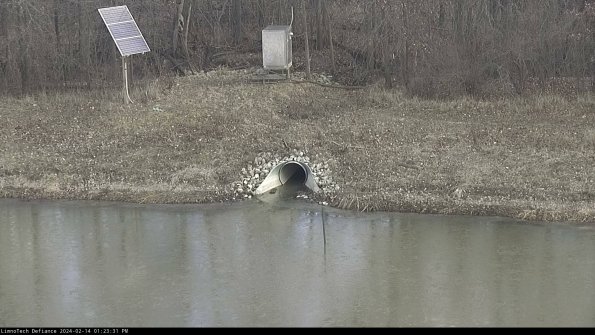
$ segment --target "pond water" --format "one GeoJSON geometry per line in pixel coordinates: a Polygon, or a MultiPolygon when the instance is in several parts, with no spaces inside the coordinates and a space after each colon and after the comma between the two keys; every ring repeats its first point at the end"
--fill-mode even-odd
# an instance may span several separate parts
{"type": "Polygon", "coordinates": [[[271,205],[256,201],[219,205],[137,205],[95,202],[30,202],[15,200],[0,200],[0,327],[98,326],[102,327],[286,326],[291,327],[316,326],[595,326],[595,226],[529,223],[501,218],[422,215],[390,213],[362,214],[298,202],[271,205]]]}

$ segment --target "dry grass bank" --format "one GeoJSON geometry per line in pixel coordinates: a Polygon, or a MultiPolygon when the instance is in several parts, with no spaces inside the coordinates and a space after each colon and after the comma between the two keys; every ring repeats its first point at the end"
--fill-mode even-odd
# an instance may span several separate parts
{"type": "Polygon", "coordinates": [[[265,151],[283,155],[294,148],[329,163],[340,190],[323,196],[334,206],[362,210],[383,210],[428,213],[499,215],[535,220],[595,222],[595,96],[568,98],[557,96],[537,96],[489,101],[462,99],[451,101],[418,100],[374,87],[361,90],[345,90],[304,83],[261,84],[248,81],[248,74],[222,70],[199,75],[149,84],[133,93],[135,104],[122,107],[115,93],[99,96],[95,93],[44,95],[22,99],[1,98],[0,104],[0,197],[94,199],[156,203],[207,202],[234,199],[234,185],[241,177],[241,169],[251,163],[257,154],[265,151]]]}

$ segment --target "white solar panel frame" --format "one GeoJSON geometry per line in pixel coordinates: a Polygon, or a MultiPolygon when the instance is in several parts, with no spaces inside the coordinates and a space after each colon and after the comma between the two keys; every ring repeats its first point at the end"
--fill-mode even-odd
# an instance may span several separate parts
{"type": "Polygon", "coordinates": [[[139,28],[126,5],[121,6],[109,7],[98,9],[101,17],[117,47],[122,57],[149,52],[150,49],[139,28]],[[129,36],[125,33],[122,38],[119,35],[120,32],[115,33],[114,27],[117,25],[121,25],[127,23],[131,23],[135,26],[128,30],[137,35],[133,35],[129,36]],[[140,41],[140,45],[131,45],[126,43],[133,40],[140,41]],[[112,16],[120,16],[116,20],[112,16]]]}

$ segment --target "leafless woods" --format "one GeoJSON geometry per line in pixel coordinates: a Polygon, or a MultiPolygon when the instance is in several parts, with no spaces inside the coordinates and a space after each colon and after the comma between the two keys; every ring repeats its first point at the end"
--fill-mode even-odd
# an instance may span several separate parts
{"type": "Polygon", "coordinates": [[[42,90],[78,87],[98,88],[110,86],[119,81],[119,55],[97,12],[97,8],[127,4],[151,47],[152,53],[133,57],[133,76],[137,78],[207,70],[218,65],[236,67],[259,64],[261,30],[269,24],[290,24],[292,6],[296,18],[293,22],[295,65],[303,68],[304,30],[308,32],[312,51],[313,71],[324,71],[349,84],[364,84],[381,78],[386,87],[401,86],[412,94],[425,97],[447,97],[466,94],[479,95],[498,93],[505,95],[523,94],[530,90],[567,90],[575,92],[595,89],[595,1],[589,0],[244,0],[0,0],[0,94],[19,94],[42,90]],[[301,19],[303,8],[307,10],[307,31],[301,19]]]}

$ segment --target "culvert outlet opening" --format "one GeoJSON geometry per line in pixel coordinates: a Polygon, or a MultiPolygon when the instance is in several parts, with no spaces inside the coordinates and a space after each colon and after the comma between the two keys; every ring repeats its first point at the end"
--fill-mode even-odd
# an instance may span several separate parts
{"type": "Polygon", "coordinates": [[[255,195],[272,194],[276,193],[276,191],[282,189],[290,193],[301,189],[307,191],[320,192],[320,189],[316,183],[313,173],[307,164],[294,161],[289,161],[278,164],[270,171],[267,176],[254,192],[255,195]]]}
{"type": "Polygon", "coordinates": [[[305,168],[300,163],[294,162],[289,162],[282,166],[279,172],[279,180],[281,184],[287,186],[296,188],[304,185],[307,179],[307,172],[305,168]]]}

